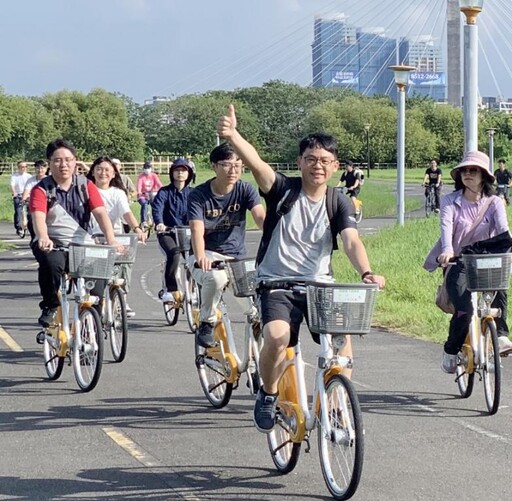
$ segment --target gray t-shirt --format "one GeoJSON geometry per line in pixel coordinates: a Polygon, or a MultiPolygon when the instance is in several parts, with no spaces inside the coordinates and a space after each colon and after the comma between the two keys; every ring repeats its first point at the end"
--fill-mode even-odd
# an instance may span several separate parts
{"type": "Polygon", "coordinates": [[[312,202],[302,190],[298,199],[287,214],[280,218],[275,229],[264,257],[258,268],[258,280],[279,280],[288,281],[299,280],[333,281],[330,267],[332,246],[332,236],[324,196],[319,202],[312,202]]]}

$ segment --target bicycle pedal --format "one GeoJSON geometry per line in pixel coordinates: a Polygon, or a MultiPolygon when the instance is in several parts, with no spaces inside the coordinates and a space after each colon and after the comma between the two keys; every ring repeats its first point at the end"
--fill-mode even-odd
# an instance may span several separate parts
{"type": "Polygon", "coordinates": [[[46,335],[44,331],[40,331],[36,336],[36,343],[41,345],[44,344],[46,337],[46,335]]]}

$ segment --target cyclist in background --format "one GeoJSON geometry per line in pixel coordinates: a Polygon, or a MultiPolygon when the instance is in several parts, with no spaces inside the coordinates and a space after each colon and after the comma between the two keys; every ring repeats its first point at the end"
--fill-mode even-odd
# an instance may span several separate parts
{"type": "MultiPolygon", "coordinates": [[[[126,192],[119,173],[115,164],[109,156],[101,156],[94,160],[86,177],[96,185],[104,203],[115,233],[119,234],[123,233],[122,221],[126,221],[134,233],[136,233],[140,242],[144,243],[146,239],[146,234],[139,225],[135,217],[131,211],[126,192]]],[[[125,280],[124,287],[124,291],[128,294],[130,289],[133,264],[123,264],[121,267],[121,277],[125,280]]],[[[126,301],[126,313],[129,318],[135,317],[135,313],[126,301]]],[[[96,234],[101,232],[99,225],[94,219],[92,226],[92,233],[96,234]]]]}
{"type": "Polygon", "coordinates": [[[176,277],[179,264],[180,252],[174,234],[164,233],[167,227],[188,226],[188,219],[187,208],[190,191],[189,185],[193,178],[193,171],[187,160],[178,157],[171,165],[169,169],[170,183],[159,190],[153,201],[153,217],[156,228],[158,241],[161,251],[166,257],[166,265],[164,275],[165,288],[160,298],[165,304],[180,299],[176,277]]]}
{"type": "MultiPolygon", "coordinates": [[[[37,160],[34,164],[36,174],[28,179],[25,186],[22,196],[22,204],[28,204],[30,199],[30,194],[33,187],[41,181],[47,175],[48,165],[47,161],[41,160],[37,160]]],[[[32,240],[35,236],[33,228],[32,219],[30,212],[28,212],[27,217],[27,228],[31,236],[32,240]]]]}
{"type": "Polygon", "coordinates": [[[143,172],[138,176],[136,188],[137,192],[137,200],[141,207],[140,218],[140,222],[142,226],[147,222],[148,216],[148,204],[150,204],[158,191],[162,187],[162,183],[160,180],[158,175],[153,171],[151,161],[146,161],[143,165],[143,172]]]}
{"type": "Polygon", "coordinates": [[[438,166],[437,161],[433,159],[430,161],[429,166],[426,170],[424,176],[423,185],[426,189],[425,192],[425,197],[427,197],[429,192],[429,187],[433,185],[435,186],[435,212],[439,214],[440,208],[440,202],[442,183],[442,170],[438,166]]]}
{"type": "MultiPolygon", "coordinates": [[[[124,189],[128,197],[128,202],[131,203],[133,196],[137,194],[136,188],[131,178],[122,171],[123,166],[120,160],[116,158],[112,158],[112,162],[116,167],[117,171],[119,172],[124,189]]],[[[125,221],[123,219],[123,231],[126,233],[130,233],[131,229],[130,225],[125,221]]]]}
{"type": "Polygon", "coordinates": [[[507,205],[511,204],[510,203],[509,196],[509,189],[512,183],[512,175],[506,167],[504,159],[498,159],[498,169],[494,173],[498,187],[498,196],[501,190],[500,186],[504,186],[503,191],[503,195],[507,205]]]}
{"type": "Polygon", "coordinates": [[[22,227],[22,221],[23,217],[22,210],[22,195],[26,184],[31,176],[27,171],[27,163],[24,161],[19,161],[17,165],[18,172],[14,173],[11,177],[10,182],[14,212],[14,225],[17,235],[21,237],[24,236],[24,231],[22,227]]]}
{"type": "MultiPolygon", "coordinates": [[[[276,208],[286,195],[296,184],[295,179],[275,172],[259,155],[252,145],[245,140],[236,129],[237,123],[234,107],[230,104],[227,116],[220,118],[217,127],[217,135],[228,140],[237,154],[250,169],[267,203],[268,213],[263,232],[262,241],[267,247],[259,246],[257,275],[264,339],[263,347],[260,356],[260,372],[264,386],[259,390],[254,410],[254,419],[257,429],[267,433],[271,431],[275,423],[278,383],[281,365],[287,347],[297,345],[300,326],[307,313],[306,296],[279,286],[273,289],[266,286],[272,282],[304,283],[309,280],[332,282],[331,256],[334,244],[333,233],[340,234],[345,252],[354,268],[364,282],[377,284],[382,288],[385,283],[384,277],[374,274],[371,269],[365,248],[359,237],[355,222],[351,216],[350,205],[345,197],[339,197],[335,211],[336,228],[331,230],[326,205],[327,184],[338,168],[336,139],[324,134],[312,134],[300,141],[298,164],[301,171],[299,196],[288,212],[276,220],[276,208]]],[[[351,356],[351,346],[344,354],[351,356]]]]}
{"type": "Polygon", "coordinates": [[[345,171],[343,172],[337,187],[341,187],[345,182],[345,186],[347,194],[351,199],[353,206],[353,212],[357,215],[359,211],[359,206],[357,202],[357,198],[360,192],[361,186],[361,177],[358,171],[356,170],[352,161],[348,160],[345,164],[345,171]]]}
{"type": "Polygon", "coordinates": [[[214,328],[217,317],[216,309],[228,280],[227,271],[211,269],[212,261],[246,257],[245,241],[246,212],[250,211],[258,228],[262,229],[265,216],[265,210],[256,189],[249,183],[240,179],[242,171],[242,161],[232,147],[226,142],[211,150],[210,160],[215,177],[195,187],[190,194],[188,202],[188,214],[191,231],[191,239],[193,255],[189,257],[189,264],[193,278],[201,287],[201,296],[200,325],[197,331],[197,343],[206,348],[214,345],[214,328]],[[196,262],[200,268],[193,267],[196,262]]]}

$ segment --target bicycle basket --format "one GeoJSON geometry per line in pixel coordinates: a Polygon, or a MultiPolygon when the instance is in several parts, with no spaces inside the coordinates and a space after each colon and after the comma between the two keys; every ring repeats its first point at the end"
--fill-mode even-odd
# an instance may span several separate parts
{"type": "Polygon", "coordinates": [[[321,334],[366,334],[370,331],[373,312],[378,288],[377,284],[336,284],[312,282],[306,282],[309,328],[312,333],[321,334]]]}
{"type": "MultiPolygon", "coordinates": [[[[117,242],[124,246],[124,252],[120,253],[116,252],[115,259],[115,264],[130,264],[134,263],[137,251],[138,241],[138,236],[135,234],[125,234],[117,235],[116,233],[115,238],[117,242]]],[[[94,239],[100,244],[105,244],[106,240],[104,236],[99,236],[94,239]]]]}
{"type": "Polygon", "coordinates": [[[71,276],[75,278],[108,279],[112,276],[116,253],[114,247],[99,245],[88,245],[71,243],[69,246],[69,271],[71,276]]]}
{"type": "Polygon", "coordinates": [[[502,254],[469,254],[460,256],[466,269],[467,288],[470,292],[508,290],[509,286],[510,275],[512,259],[512,254],[508,253],[502,254]]]}
{"type": "Polygon", "coordinates": [[[176,237],[176,243],[178,248],[180,252],[185,252],[190,250],[191,232],[190,228],[187,226],[182,227],[174,227],[173,230],[176,237]]]}
{"type": "Polygon", "coordinates": [[[255,259],[253,258],[246,258],[244,259],[227,261],[226,264],[233,292],[236,297],[248,297],[254,295],[256,286],[255,281],[256,272],[255,259]]]}

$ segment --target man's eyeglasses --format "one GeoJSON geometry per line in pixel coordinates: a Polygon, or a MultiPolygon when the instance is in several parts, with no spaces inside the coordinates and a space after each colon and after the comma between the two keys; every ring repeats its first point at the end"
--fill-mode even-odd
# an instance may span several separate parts
{"type": "Polygon", "coordinates": [[[65,163],[65,164],[69,164],[75,161],[76,159],[73,157],[70,157],[66,158],[52,158],[51,161],[52,162],[57,165],[61,165],[65,163]]]}
{"type": "Polygon", "coordinates": [[[228,171],[232,169],[237,170],[241,170],[242,166],[242,162],[230,162],[220,161],[222,162],[218,162],[215,164],[227,171],[228,171]]]}
{"type": "Polygon", "coordinates": [[[312,156],[305,156],[307,157],[303,157],[307,166],[309,167],[313,167],[317,165],[318,162],[322,167],[329,167],[332,163],[336,161],[335,159],[323,158],[319,158],[312,156]]]}
{"type": "Polygon", "coordinates": [[[480,168],[476,167],[472,167],[468,168],[460,168],[461,174],[470,174],[474,175],[479,173],[480,172],[480,168]]]}

